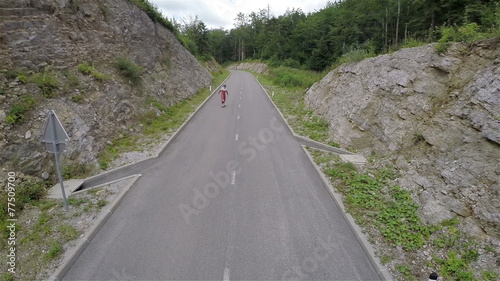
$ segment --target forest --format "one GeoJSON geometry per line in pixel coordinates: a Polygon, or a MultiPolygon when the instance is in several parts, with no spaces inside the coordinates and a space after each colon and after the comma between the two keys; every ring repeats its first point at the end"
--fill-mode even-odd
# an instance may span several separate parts
{"type": "Polygon", "coordinates": [[[316,12],[305,14],[301,9],[288,9],[285,14],[277,16],[273,14],[271,6],[246,14],[240,13],[235,16],[234,28],[230,30],[218,29],[210,29],[197,17],[189,22],[181,24],[174,23],[183,44],[196,56],[203,61],[213,57],[220,64],[251,59],[266,61],[270,66],[285,66],[317,71],[322,71],[342,61],[346,56],[355,55],[363,58],[393,51],[403,47],[417,46],[433,42],[458,41],[472,41],[488,37],[500,36],[500,1],[486,0],[344,0],[333,2],[327,2],[324,8],[316,12]]]}

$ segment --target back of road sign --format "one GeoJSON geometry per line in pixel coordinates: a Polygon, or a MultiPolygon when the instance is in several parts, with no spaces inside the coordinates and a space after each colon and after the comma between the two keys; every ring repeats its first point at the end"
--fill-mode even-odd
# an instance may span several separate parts
{"type": "Polygon", "coordinates": [[[42,143],[66,143],[70,140],[60,121],[57,116],[53,110],[51,110],[50,114],[49,112],[48,120],[45,127],[42,139],[42,143]]]}

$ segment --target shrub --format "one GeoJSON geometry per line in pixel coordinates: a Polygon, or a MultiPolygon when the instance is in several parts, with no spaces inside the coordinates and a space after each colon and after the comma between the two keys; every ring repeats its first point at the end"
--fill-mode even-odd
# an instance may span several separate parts
{"type": "Polygon", "coordinates": [[[120,57],[117,61],[116,65],[120,72],[124,77],[128,79],[134,84],[139,84],[140,80],[143,70],[142,68],[129,60],[123,57],[120,57]]]}
{"type": "Polygon", "coordinates": [[[463,42],[472,43],[485,38],[484,34],[479,32],[480,26],[476,23],[468,23],[470,24],[465,24],[459,27],[455,26],[442,26],[440,29],[441,37],[435,47],[435,49],[438,53],[442,53],[446,51],[449,47],[452,42],[463,42]]]}

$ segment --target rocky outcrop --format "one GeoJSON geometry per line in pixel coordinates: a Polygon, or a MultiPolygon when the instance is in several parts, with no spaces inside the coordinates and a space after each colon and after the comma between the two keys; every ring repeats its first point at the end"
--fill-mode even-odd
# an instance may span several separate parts
{"type": "Polygon", "coordinates": [[[151,20],[146,13],[127,0],[5,0],[0,3],[0,100],[0,164],[19,167],[25,173],[38,176],[47,171],[54,173],[52,157],[40,143],[40,138],[49,110],[55,110],[70,136],[66,161],[97,166],[97,155],[112,140],[120,134],[141,132],[140,121],[145,114],[153,114],[159,110],[152,105],[152,101],[168,106],[193,95],[211,82],[212,76],[179,42],[174,33],[160,24],[151,20]],[[133,66],[141,67],[142,71],[139,81],[133,82],[121,75],[116,63],[122,57],[133,66]],[[24,122],[11,122],[8,117],[15,107],[24,104],[28,99],[34,105],[22,113],[24,122]],[[55,84],[52,96],[43,95],[43,82],[51,80],[55,84]],[[89,65],[96,71],[91,74],[82,72],[78,66],[84,63],[89,65]]]}
{"type": "Polygon", "coordinates": [[[229,69],[240,70],[246,70],[254,72],[260,74],[268,74],[268,68],[266,64],[264,63],[244,62],[242,63],[241,63],[233,65],[230,66],[229,69]]]}
{"type": "Polygon", "coordinates": [[[432,45],[401,50],[391,54],[368,59],[357,63],[343,65],[332,71],[307,91],[307,103],[330,122],[333,138],[342,145],[356,150],[366,156],[375,154],[387,164],[393,165],[401,172],[400,185],[413,192],[422,207],[421,214],[424,221],[434,223],[456,216],[466,218],[468,232],[477,236],[489,235],[500,238],[500,38],[482,41],[473,45],[462,43],[453,45],[444,56],[437,54],[432,45]]]}

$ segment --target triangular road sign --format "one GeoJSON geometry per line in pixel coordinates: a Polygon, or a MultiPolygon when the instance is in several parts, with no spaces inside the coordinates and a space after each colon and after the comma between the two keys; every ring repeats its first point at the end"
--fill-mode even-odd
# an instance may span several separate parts
{"type": "Polygon", "coordinates": [[[60,121],[57,116],[53,110],[49,113],[49,115],[48,120],[45,127],[42,138],[42,143],[66,143],[70,140],[60,121]]]}

